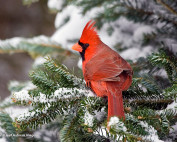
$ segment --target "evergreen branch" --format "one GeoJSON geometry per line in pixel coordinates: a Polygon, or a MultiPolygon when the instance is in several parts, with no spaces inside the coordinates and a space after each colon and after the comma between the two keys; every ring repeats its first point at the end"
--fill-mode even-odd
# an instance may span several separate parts
{"type": "Polygon", "coordinates": [[[85,139],[83,140],[86,142],[92,142],[90,141],[97,142],[95,141],[100,142],[111,142],[111,140],[110,139],[105,137],[105,136],[91,133],[88,133],[84,135],[85,139]]]}
{"type": "Polygon", "coordinates": [[[110,141],[109,138],[106,137],[102,135],[98,134],[94,132],[93,131],[92,129],[87,127],[88,128],[85,128],[81,125],[80,124],[79,119],[77,115],[76,116],[74,115],[70,115],[66,118],[65,123],[65,124],[63,128],[60,132],[60,138],[61,138],[60,140],[64,142],[67,141],[67,142],[80,141],[90,142],[91,141],[105,141],[109,142],[110,141]]]}
{"type": "MultiPolygon", "coordinates": [[[[177,120],[177,108],[176,109],[174,108],[172,109],[166,109],[161,112],[161,115],[166,117],[170,123],[171,124],[175,124],[177,120]]],[[[175,106],[177,107],[177,105],[175,106]]]]}
{"type": "Polygon", "coordinates": [[[2,111],[2,110],[11,106],[14,106],[15,105],[14,102],[13,103],[10,97],[8,98],[6,98],[5,101],[0,101],[0,111],[2,111]]]}
{"type": "Polygon", "coordinates": [[[36,57],[38,55],[45,55],[50,53],[50,54],[54,52],[65,52],[65,50],[61,48],[61,46],[57,43],[53,41],[47,37],[43,36],[38,36],[40,37],[30,38],[14,38],[6,40],[0,40],[0,53],[6,53],[23,52],[28,52],[32,57],[36,57]]]}
{"type": "Polygon", "coordinates": [[[95,99],[91,101],[96,101],[95,98],[96,98],[93,93],[89,90],[84,89],[72,88],[60,88],[57,90],[55,90],[55,92],[51,94],[42,94],[40,88],[39,90],[37,89],[28,91],[26,90],[22,90],[13,94],[13,98],[14,102],[19,102],[21,104],[31,104],[31,103],[36,105],[37,104],[44,103],[48,103],[60,101],[67,101],[65,102],[72,100],[81,98],[86,97],[92,97],[88,100],[91,100],[92,98],[95,99]]]}
{"type": "Polygon", "coordinates": [[[46,69],[47,69],[54,74],[55,74],[55,82],[56,82],[62,87],[69,87],[67,88],[78,87],[82,88],[86,85],[82,83],[84,82],[83,81],[72,74],[70,73],[66,66],[62,65],[56,61],[54,62],[52,59],[48,58],[47,57],[47,61],[48,62],[44,63],[46,69]]]}
{"type": "Polygon", "coordinates": [[[76,119],[78,118],[75,116],[71,116],[70,114],[70,118],[69,116],[67,120],[65,123],[63,128],[60,132],[60,138],[61,142],[66,142],[64,141],[70,142],[75,141],[76,133],[74,135],[73,131],[74,132],[78,131],[79,128],[77,126],[77,130],[76,128],[77,124],[75,127],[75,123],[78,121],[76,119]]]}
{"type": "Polygon", "coordinates": [[[132,85],[134,86],[140,84],[145,87],[145,88],[153,93],[155,93],[159,94],[161,91],[159,90],[161,90],[159,86],[157,85],[155,80],[149,75],[146,74],[142,75],[142,77],[134,78],[133,77],[133,81],[132,85]]]}
{"type": "Polygon", "coordinates": [[[172,86],[165,89],[163,93],[164,96],[168,98],[175,98],[173,99],[177,101],[177,84],[173,84],[172,86]]]}
{"type": "Polygon", "coordinates": [[[134,121],[134,119],[131,119],[129,118],[129,115],[126,117],[125,124],[122,121],[119,120],[119,118],[116,117],[112,117],[110,118],[109,124],[108,124],[110,128],[110,131],[109,131],[111,135],[111,139],[120,141],[121,138],[121,136],[123,141],[125,141],[125,140],[133,140],[133,141],[138,141],[139,140],[139,141],[141,140],[142,141],[143,141],[142,138],[140,136],[147,135],[148,133],[147,131],[144,131],[143,132],[141,131],[141,133],[138,132],[138,134],[139,136],[135,136],[137,134],[137,132],[134,131],[133,134],[134,134],[134,132],[135,132],[135,135],[133,135],[129,133],[129,128],[132,127],[134,125],[135,126],[136,125],[136,127],[138,127],[138,129],[142,129],[143,130],[143,127],[141,127],[141,125],[138,124],[138,121],[136,122],[134,121]],[[135,123],[132,125],[132,123],[130,123],[130,120],[133,120],[135,123]],[[136,124],[135,124],[136,123],[136,124]]]}
{"type": "Polygon", "coordinates": [[[31,81],[23,82],[14,81],[10,81],[10,83],[8,85],[8,90],[12,92],[13,93],[14,92],[18,92],[22,90],[31,90],[36,88],[36,87],[31,81]]]}
{"type": "Polygon", "coordinates": [[[151,142],[151,138],[155,136],[157,136],[157,134],[155,134],[155,130],[153,130],[153,128],[145,122],[141,121],[133,116],[127,113],[125,121],[122,122],[124,122],[124,126],[123,126],[115,120],[113,122],[111,121],[108,123],[112,122],[110,132],[112,134],[113,140],[119,141],[121,140],[117,138],[119,137],[122,136],[122,140],[134,141],[151,142]],[[135,128],[137,129],[134,129],[135,128]],[[118,134],[118,137],[117,136],[118,134]]]}
{"type": "Polygon", "coordinates": [[[45,129],[47,130],[51,130],[49,131],[53,130],[57,130],[58,131],[62,129],[64,125],[63,122],[64,121],[60,118],[56,118],[56,120],[51,122],[50,124],[46,125],[45,129]]]}
{"type": "Polygon", "coordinates": [[[142,99],[134,100],[124,99],[124,100],[127,104],[128,102],[132,105],[133,104],[140,105],[144,104],[145,105],[147,104],[151,104],[155,103],[156,105],[161,104],[170,104],[174,101],[171,99],[166,100],[168,99],[158,99],[160,100],[154,99],[156,100],[148,99],[142,99]]]}
{"type": "Polygon", "coordinates": [[[8,86],[9,91],[11,91],[11,94],[13,95],[11,95],[4,100],[4,101],[0,103],[0,109],[3,109],[8,107],[13,106],[16,104],[14,103],[20,104],[27,105],[31,104],[31,102],[29,99],[28,102],[25,102],[24,100],[21,102],[17,102],[18,99],[14,97],[14,94],[18,92],[19,92],[19,98],[27,100],[28,99],[30,98],[26,96],[25,95],[28,90],[32,90],[36,88],[36,86],[29,81],[25,82],[11,81],[8,86]],[[21,95],[20,93],[21,91],[21,95]]]}
{"type": "Polygon", "coordinates": [[[159,136],[160,134],[161,138],[163,136],[167,134],[168,134],[170,127],[169,121],[166,116],[167,115],[159,114],[159,112],[157,112],[151,109],[140,109],[135,111],[134,110],[133,115],[136,117],[140,120],[145,121],[151,126],[153,126],[157,131],[159,136]]]}
{"type": "Polygon", "coordinates": [[[84,94],[87,97],[89,92],[88,92],[85,90],[82,91],[77,89],[73,90],[71,89],[67,91],[66,89],[59,89],[61,90],[56,90],[53,96],[51,94],[50,99],[47,95],[43,94],[38,94],[42,96],[36,97],[31,97],[29,96],[33,94],[27,94],[29,95],[23,93],[23,90],[14,94],[15,100],[18,102],[22,102],[26,101],[29,102],[29,99],[32,104],[32,105],[36,105],[36,108],[35,108],[28,113],[18,117],[18,119],[16,119],[16,123],[15,126],[20,129],[26,129],[27,127],[34,128],[38,127],[38,125],[43,124],[50,122],[55,119],[57,115],[61,115],[67,112],[67,114],[71,114],[75,110],[74,107],[76,107],[79,102],[84,98],[84,94]],[[22,96],[25,95],[25,97],[22,96]]]}
{"type": "Polygon", "coordinates": [[[85,85],[83,81],[72,74],[69,71],[66,66],[62,65],[56,61],[54,62],[52,59],[48,58],[47,57],[47,61],[43,65],[39,67],[34,71],[31,73],[30,74],[30,78],[31,78],[33,83],[40,88],[43,93],[46,94],[50,94],[56,90],[60,87],[61,88],[63,87],[68,88],[72,88],[76,87],[81,88],[85,88],[85,85]]]}
{"type": "Polygon", "coordinates": [[[155,0],[168,10],[172,13],[176,15],[177,15],[177,12],[171,7],[161,0],[155,0]]]}
{"type": "Polygon", "coordinates": [[[168,104],[169,104],[174,101],[171,98],[165,99],[164,95],[157,93],[156,93],[149,91],[143,91],[146,89],[141,89],[143,88],[136,85],[132,84],[132,85],[128,90],[123,92],[123,96],[125,104],[126,105],[131,106],[136,108],[139,107],[146,107],[157,110],[166,108],[168,104]]]}
{"type": "Polygon", "coordinates": [[[50,76],[45,72],[41,70],[36,70],[38,71],[34,71],[31,73],[29,75],[33,83],[34,84],[39,88],[45,93],[47,94],[51,94],[53,92],[58,88],[58,84],[56,84],[51,78],[50,80],[50,76]]]}
{"type": "Polygon", "coordinates": [[[61,107],[59,103],[56,102],[56,103],[49,104],[49,102],[46,106],[45,104],[45,109],[43,104],[43,108],[35,108],[32,110],[31,110],[27,113],[23,114],[17,118],[16,119],[15,123],[14,124],[15,127],[21,130],[26,130],[28,127],[32,129],[32,128],[35,129],[40,125],[48,123],[55,119],[57,116],[58,115],[63,113],[62,109],[59,107],[61,107]]]}
{"type": "Polygon", "coordinates": [[[12,124],[13,121],[12,121],[11,117],[7,114],[3,112],[0,111],[0,127],[6,132],[2,132],[2,135],[4,135],[7,141],[10,142],[17,142],[17,137],[14,135],[16,135],[16,131],[13,125],[12,124]]]}
{"type": "Polygon", "coordinates": [[[148,135],[149,133],[145,128],[145,127],[141,125],[141,124],[138,120],[137,118],[133,118],[135,117],[129,114],[126,115],[126,119],[125,123],[124,123],[127,129],[127,131],[131,131],[134,135],[135,134],[142,136],[148,135]],[[133,128],[139,128],[137,129],[131,129],[133,128]]]}
{"type": "MultiPolygon", "coordinates": [[[[158,11],[158,7],[157,9],[156,7],[157,11],[151,10],[150,11],[147,3],[143,1],[144,2],[134,0],[134,1],[127,0],[125,1],[116,1],[112,2],[104,1],[98,1],[94,3],[92,2],[85,2],[82,0],[77,2],[76,3],[77,6],[82,6],[83,14],[83,15],[87,12],[95,7],[100,6],[100,5],[104,7],[104,11],[99,12],[96,17],[93,18],[97,21],[97,24],[98,28],[102,28],[100,27],[106,22],[114,21],[123,16],[127,17],[127,18],[136,22],[138,21],[143,22],[151,23],[154,21],[166,22],[168,24],[170,23],[174,25],[175,26],[177,26],[177,22],[169,17],[160,12],[162,11],[158,11]]],[[[153,4],[156,5],[156,3],[153,4]]]]}
{"type": "MultiPolygon", "coordinates": [[[[169,22],[173,24],[175,26],[177,26],[177,22],[172,20],[167,17],[165,17],[165,15],[155,13],[154,11],[146,11],[145,8],[143,8],[133,7],[133,5],[131,6],[125,5],[128,9],[136,11],[134,13],[138,12],[139,13],[143,13],[144,15],[153,16],[151,15],[156,15],[160,18],[158,19],[166,22],[169,23],[169,22]]],[[[142,17],[140,20],[144,20],[142,17]]]]}
{"type": "Polygon", "coordinates": [[[155,66],[159,66],[160,67],[165,68],[165,69],[170,80],[170,81],[175,82],[177,75],[177,66],[176,57],[174,55],[168,56],[166,52],[164,52],[166,51],[162,49],[158,52],[160,53],[154,53],[150,56],[149,57],[150,62],[155,66]]]}
{"type": "MultiPolygon", "coordinates": [[[[158,19],[155,19],[161,21],[168,23],[171,23],[175,26],[177,26],[177,22],[166,17],[164,17],[165,15],[155,13],[151,11],[145,11],[145,9],[131,7],[125,6],[132,11],[134,11],[134,14],[136,14],[136,12],[140,14],[142,17],[144,15],[149,16],[145,18],[147,18],[154,15],[157,15],[158,17],[158,19]]],[[[140,19],[138,19],[144,22],[147,22],[142,20],[144,20],[141,16],[140,19]]],[[[134,20],[130,18],[128,18],[131,20],[134,20]]],[[[153,22],[153,19],[152,20],[153,22]]]]}

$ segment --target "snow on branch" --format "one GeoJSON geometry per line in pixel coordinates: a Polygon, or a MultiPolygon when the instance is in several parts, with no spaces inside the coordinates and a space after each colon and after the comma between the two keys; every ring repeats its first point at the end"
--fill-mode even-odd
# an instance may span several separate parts
{"type": "Polygon", "coordinates": [[[144,136],[143,139],[144,139],[156,142],[163,142],[163,141],[159,139],[157,132],[158,131],[154,129],[154,127],[148,125],[148,123],[143,121],[140,121],[140,123],[145,129],[146,130],[150,133],[149,134],[148,136],[144,136]]]}
{"type": "Polygon", "coordinates": [[[124,123],[120,121],[118,117],[114,116],[116,117],[111,117],[108,125],[110,127],[114,127],[118,130],[121,131],[125,131],[126,133],[127,129],[124,124],[124,123]]]}
{"type": "Polygon", "coordinates": [[[22,90],[19,92],[15,92],[14,95],[13,100],[14,100],[18,103],[20,103],[29,104],[33,106],[37,106],[38,104],[38,107],[33,107],[33,109],[23,114],[19,115],[16,119],[16,121],[15,126],[20,129],[25,129],[26,127],[30,127],[34,128],[38,126],[38,124],[36,125],[32,125],[39,122],[43,124],[44,124],[47,122],[49,122],[56,118],[56,116],[64,113],[67,114],[69,113],[73,106],[69,106],[69,103],[74,100],[78,100],[84,97],[88,97],[86,98],[92,97],[96,98],[94,94],[89,90],[86,90],[74,88],[61,88],[57,90],[54,93],[49,96],[40,92],[39,95],[40,96],[33,96],[26,90],[22,90]],[[65,110],[66,104],[67,102],[68,106],[67,104],[67,110],[65,110]],[[28,123],[28,124],[25,123],[29,122],[28,123]]]}
{"type": "Polygon", "coordinates": [[[14,102],[19,102],[25,104],[37,103],[41,103],[56,102],[58,100],[66,100],[66,99],[68,100],[77,98],[86,97],[95,97],[94,93],[92,91],[83,89],[73,88],[59,88],[59,89],[54,92],[54,93],[50,95],[50,97],[47,95],[40,92],[39,95],[40,96],[31,96],[28,92],[27,90],[22,90],[18,92],[16,92],[13,94],[13,98],[12,98],[14,102]]]}
{"type": "Polygon", "coordinates": [[[15,37],[10,39],[2,40],[0,40],[0,53],[5,53],[22,52],[32,52],[36,53],[40,55],[44,55],[49,53],[53,51],[54,50],[61,50],[61,46],[56,42],[47,37],[42,35],[43,36],[39,36],[32,38],[15,37]]]}

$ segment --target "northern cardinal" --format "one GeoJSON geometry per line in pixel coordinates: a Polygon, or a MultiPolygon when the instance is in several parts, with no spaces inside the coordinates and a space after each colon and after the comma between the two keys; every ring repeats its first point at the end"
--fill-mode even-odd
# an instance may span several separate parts
{"type": "Polygon", "coordinates": [[[100,97],[104,97],[107,96],[108,98],[108,122],[111,116],[116,116],[120,118],[125,119],[125,117],[123,103],[122,91],[128,89],[131,84],[132,80],[132,76],[133,72],[131,67],[128,62],[125,61],[118,53],[113,50],[108,46],[101,41],[96,31],[96,28],[94,27],[95,23],[94,21],[90,20],[86,25],[83,31],[80,40],[71,48],[74,50],[79,51],[80,54],[82,58],[82,66],[84,78],[88,87],[89,87],[94,91],[96,95],[100,97]]]}

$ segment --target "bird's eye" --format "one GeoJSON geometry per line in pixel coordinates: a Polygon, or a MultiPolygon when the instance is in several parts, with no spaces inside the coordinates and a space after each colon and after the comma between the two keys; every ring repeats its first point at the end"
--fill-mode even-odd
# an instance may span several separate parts
{"type": "Polygon", "coordinates": [[[83,45],[87,48],[89,45],[87,42],[86,44],[83,45]]]}

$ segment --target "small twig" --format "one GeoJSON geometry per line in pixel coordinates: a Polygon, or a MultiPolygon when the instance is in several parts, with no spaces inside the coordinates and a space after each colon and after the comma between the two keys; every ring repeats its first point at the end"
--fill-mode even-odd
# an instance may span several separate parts
{"type": "Polygon", "coordinates": [[[50,44],[41,44],[41,46],[47,47],[58,48],[56,49],[61,49],[61,46],[50,44]]]}
{"type": "MultiPolygon", "coordinates": [[[[131,104],[134,103],[140,104],[145,103],[171,103],[174,101],[170,99],[166,100],[147,100],[143,99],[141,100],[134,100],[130,102],[131,104]]],[[[127,99],[123,100],[126,102],[129,102],[129,100],[127,99]]]]}
{"type": "Polygon", "coordinates": [[[171,7],[165,3],[161,0],[155,0],[168,10],[172,13],[176,15],[177,15],[177,12],[171,7]]]}
{"type": "MultiPolygon", "coordinates": [[[[145,10],[141,8],[137,8],[131,7],[126,5],[127,8],[131,10],[136,10],[138,12],[145,14],[149,16],[153,15],[157,15],[160,19],[167,21],[175,25],[177,25],[177,22],[169,19],[167,17],[163,17],[163,15],[160,15],[155,13],[151,11],[145,11],[145,10]]],[[[123,4],[122,6],[124,6],[123,4]]],[[[157,1],[158,1],[159,0],[157,0],[157,1]]],[[[161,1],[162,0],[160,0],[160,1],[161,1]]],[[[176,13],[176,12],[175,11],[175,13],[176,13]]]]}
{"type": "Polygon", "coordinates": [[[26,51],[22,50],[1,50],[0,48],[0,54],[9,53],[22,53],[26,51]]]}

